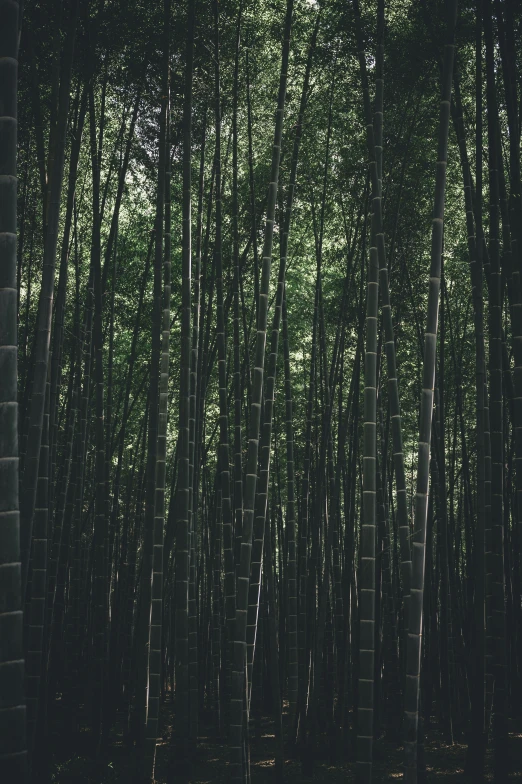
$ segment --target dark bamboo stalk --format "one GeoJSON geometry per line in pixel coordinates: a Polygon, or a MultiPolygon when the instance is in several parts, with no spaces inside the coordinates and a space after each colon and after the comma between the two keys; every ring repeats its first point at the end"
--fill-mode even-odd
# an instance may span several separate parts
{"type": "Polygon", "coordinates": [[[430,447],[431,440],[438,320],[444,209],[448,139],[454,56],[454,36],[457,14],[457,0],[450,0],[447,7],[447,42],[445,46],[439,122],[434,211],[433,215],[430,276],[427,323],[425,332],[417,478],[414,529],[412,544],[412,577],[406,665],[405,720],[405,780],[412,784],[417,783],[417,740],[419,717],[420,674],[425,562],[426,554],[427,508],[429,479],[430,447]]]}
{"type": "Polygon", "coordinates": [[[26,748],[26,712],[24,700],[24,678],[22,592],[20,554],[20,526],[18,484],[17,297],[16,271],[17,197],[16,159],[17,145],[17,95],[19,4],[14,0],[3,0],[0,4],[0,105],[2,109],[0,123],[0,148],[3,152],[0,168],[0,312],[3,316],[0,337],[0,457],[3,467],[0,477],[0,594],[0,638],[7,643],[0,648],[0,692],[2,696],[0,716],[0,777],[5,781],[28,782],[28,758],[26,748]]]}

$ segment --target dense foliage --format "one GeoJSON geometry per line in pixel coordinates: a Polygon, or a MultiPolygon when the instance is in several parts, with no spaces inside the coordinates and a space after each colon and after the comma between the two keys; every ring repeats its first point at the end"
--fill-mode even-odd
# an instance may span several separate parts
{"type": "Polygon", "coordinates": [[[360,782],[371,782],[375,742],[382,738],[404,747],[404,780],[422,781],[424,731],[436,725],[446,741],[468,743],[466,774],[473,783],[485,780],[485,748],[492,743],[496,784],[506,782],[510,766],[508,722],[519,719],[522,690],[521,604],[522,440],[522,216],[520,163],[522,14],[517,0],[352,0],[223,0],[147,3],[137,0],[0,0],[0,150],[0,266],[0,460],[10,467],[0,477],[0,636],[13,643],[0,644],[0,713],[8,742],[0,747],[0,780],[49,781],[53,774],[48,740],[54,723],[66,719],[73,746],[87,729],[93,756],[102,755],[115,726],[136,752],[135,781],[153,781],[161,704],[174,701],[171,779],[189,781],[201,727],[222,740],[233,781],[250,781],[249,742],[256,742],[264,710],[274,717],[276,775],[283,780],[285,748],[311,767],[326,747],[332,760],[350,759],[360,782]],[[22,615],[25,671],[10,688],[12,662],[22,660],[22,615]],[[13,537],[18,514],[15,471],[19,471],[20,553],[13,537]],[[18,369],[12,359],[17,316],[18,369]],[[17,383],[19,467],[15,445],[17,383]]]}

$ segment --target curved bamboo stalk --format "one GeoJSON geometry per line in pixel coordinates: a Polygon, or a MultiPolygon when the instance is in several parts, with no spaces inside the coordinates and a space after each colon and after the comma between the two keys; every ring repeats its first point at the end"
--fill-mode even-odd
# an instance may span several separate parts
{"type": "Polygon", "coordinates": [[[244,500],[240,567],[237,583],[234,640],[234,653],[231,692],[230,721],[232,764],[232,779],[237,782],[244,781],[243,758],[243,703],[249,686],[245,679],[248,596],[250,576],[255,498],[256,494],[258,454],[265,355],[265,350],[273,237],[279,175],[279,169],[288,66],[293,5],[293,0],[287,0],[283,45],[269,190],[266,217],[261,278],[252,392],[252,399],[249,422],[249,433],[244,500]]]}
{"type": "Polygon", "coordinates": [[[482,89],[482,29],[481,8],[482,0],[477,1],[477,17],[475,62],[476,78],[475,105],[476,129],[476,169],[475,212],[473,202],[473,185],[465,141],[463,116],[458,79],[455,79],[455,110],[453,114],[463,174],[470,276],[471,280],[475,342],[476,436],[477,459],[476,478],[476,523],[474,557],[474,640],[471,733],[467,758],[467,769],[477,782],[483,781],[486,743],[485,732],[485,533],[486,526],[485,469],[485,407],[487,403],[485,395],[486,366],[484,336],[483,265],[482,242],[476,239],[481,235],[482,205],[483,128],[482,89]]]}
{"type": "Polygon", "coordinates": [[[419,443],[414,528],[412,552],[412,575],[406,667],[405,717],[405,782],[417,784],[417,741],[419,713],[421,653],[427,516],[431,434],[432,424],[440,284],[447,155],[452,79],[455,47],[454,40],[457,11],[457,0],[450,0],[448,8],[447,42],[445,46],[439,121],[437,162],[434,206],[432,230],[431,257],[427,320],[424,343],[423,372],[419,435],[419,443]]]}
{"type": "Polygon", "coordinates": [[[249,590],[249,604],[247,622],[247,666],[250,698],[260,593],[265,523],[267,513],[270,466],[271,436],[274,410],[278,349],[287,263],[288,245],[293,203],[297,179],[297,170],[303,122],[309,91],[309,86],[312,62],[316,44],[320,18],[320,11],[316,20],[310,43],[296,127],[286,208],[280,246],[280,261],[272,327],[270,353],[268,357],[264,398],[264,418],[261,435],[260,454],[259,481],[256,491],[254,533],[249,590]]]}
{"type": "Polygon", "coordinates": [[[51,312],[53,299],[59,216],[64,165],[71,75],[73,60],[79,2],[75,0],[71,7],[70,24],[65,53],[65,61],[60,88],[59,111],[56,134],[56,144],[57,154],[54,160],[53,172],[50,176],[49,203],[45,240],[42,283],[38,307],[38,322],[36,338],[33,388],[30,406],[29,435],[23,473],[20,515],[21,529],[22,589],[25,593],[27,581],[38,473],[38,466],[42,429],[51,327],[51,312]]]}

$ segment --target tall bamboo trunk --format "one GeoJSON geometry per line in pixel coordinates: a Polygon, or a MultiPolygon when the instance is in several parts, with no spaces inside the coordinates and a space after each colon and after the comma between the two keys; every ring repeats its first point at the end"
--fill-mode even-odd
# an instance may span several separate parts
{"type": "Polygon", "coordinates": [[[248,692],[248,684],[245,677],[246,655],[248,591],[250,577],[254,508],[256,491],[258,455],[268,310],[268,300],[272,255],[273,235],[279,176],[279,169],[288,66],[293,5],[293,0],[288,0],[285,20],[282,57],[269,189],[266,218],[256,343],[254,376],[252,387],[252,400],[249,423],[249,432],[244,499],[240,567],[237,581],[234,638],[234,654],[231,689],[230,725],[232,761],[232,777],[235,782],[245,781],[246,768],[243,764],[244,736],[243,729],[244,722],[243,709],[245,696],[248,692]]]}
{"type": "Polygon", "coordinates": [[[104,414],[104,387],[101,264],[100,201],[100,173],[96,137],[96,120],[93,88],[89,93],[90,133],[93,191],[93,221],[91,251],[91,263],[94,291],[93,333],[96,423],[95,430],[95,518],[93,543],[94,563],[94,621],[93,625],[94,649],[92,710],[93,741],[94,753],[99,756],[107,729],[104,723],[104,715],[106,707],[105,692],[109,598],[108,571],[108,522],[106,514],[106,460],[104,414]]]}
{"type": "Polygon", "coordinates": [[[432,228],[431,258],[427,321],[424,343],[422,387],[414,528],[415,534],[412,540],[412,575],[406,668],[405,715],[405,761],[404,778],[410,784],[417,784],[417,739],[419,723],[419,708],[424,585],[430,454],[436,357],[436,344],[438,321],[446,171],[452,79],[455,47],[454,38],[457,13],[457,0],[448,2],[447,41],[445,46],[439,121],[435,195],[432,228]]]}
{"type": "Polygon", "coordinates": [[[485,5],[484,28],[486,59],[486,82],[489,182],[489,325],[489,403],[491,434],[491,527],[490,536],[486,538],[486,556],[487,570],[491,577],[486,586],[487,601],[491,603],[491,623],[488,631],[490,671],[494,680],[493,725],[494,765],[495,783],[500,784],[507,776],[507,729],[506,720],[507,698],[504,557],[504,459],[503,407],[502,326],[502,283],[501,278],[499,220],[500,216],[499,189],[496,85],[494,71],[494,53],[492,27],[488,19],[492,12],[492,3],[488,1],[485,5]]]}
{"type": "Polygon", "coordinates": [[[21,531],[22,589],[24,593],[27,581],[32,533],[32,527],[37,485],[39,454],[41,441],[50,339],[56,256],[61,195],[64,165],[71,77],[79,2],[75,0],[71,7],[69,26],[60,86],[59,107],[55,142],[56,152],[53,169],[50,173],[49,202],[45,239],[42,283],[39,300],[34,365],[33,387],[30,408],[29,435],[22,482],[21,507],[21,531]]]}
{"type": "Polygon", "coordinates": [[[181,362],[179,419],[180,440],[178,451],[178,507],[176,529],[175,574],[175,642],[176,714],[175,741],[177,749],[176,762],[181,780],[187,779],[190,756],[189,741],[190,712],[189,705],[189,588],[191,523],[190,518],[190,439],[189,435],[190,415],[191,326],[191,263],[192,259],[191,230],[191,129],[195,7],[194,0],[188,0],[188,20],[185,69],[185,86],[183,112],[183,169],[182,228],[182,283],[181,362]]]}
{"type": "Polygon", "coordinates": [[[3,154],[0,169],[0,387],[0,460],[3,468],[0,474],[0,594],[0,637],[5,643],[0,648],[0,691],[2,698],[0,717],[0,777],[6,781],[28,782],[28,761],[26,741],[26,712],[24,698],[23,605],[21,582],[18,453],[18,409],[17,370],[18,348],[17,319],[17,269],[16,252],[17,230],[17,100],[19,3],[14,0],[3,0],[0,4],[0,145],[3,154]]]}

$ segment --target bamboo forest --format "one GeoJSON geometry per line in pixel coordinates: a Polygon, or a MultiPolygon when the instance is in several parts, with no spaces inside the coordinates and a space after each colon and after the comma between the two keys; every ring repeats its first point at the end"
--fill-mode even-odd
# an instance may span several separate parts
{"type": "Polygon", "coordinates": [[[522,779],[522,2],[513,0],[0,0],[0,784],[368,784],[381,782],[503,784],[522,779]]]}

